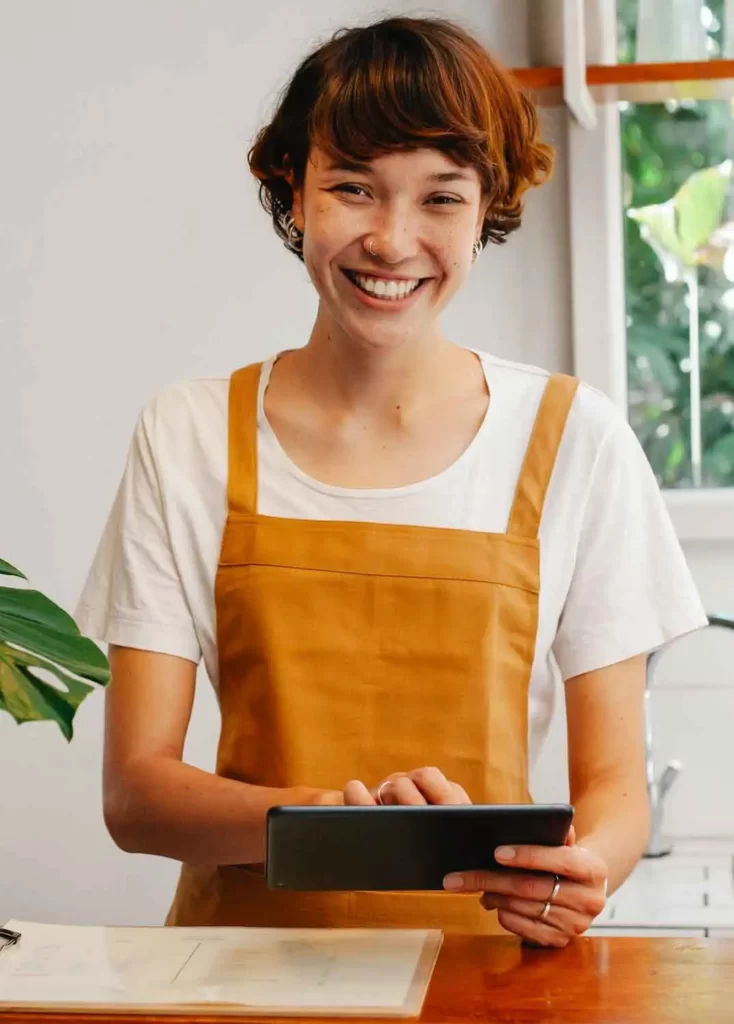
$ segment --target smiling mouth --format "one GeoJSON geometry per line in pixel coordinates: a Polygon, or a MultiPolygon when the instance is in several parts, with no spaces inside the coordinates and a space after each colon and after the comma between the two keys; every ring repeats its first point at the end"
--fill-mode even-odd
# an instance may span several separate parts
{"type": "Polygon", "coordinates": [[[428,280],[427,278],[396,281],[375,276],[364,275],[348,269],[342,268],[344,274],[360,291],[373,298],[390,301],[398,301],[403,300],[410,296],[421,287],[428,280]]]}

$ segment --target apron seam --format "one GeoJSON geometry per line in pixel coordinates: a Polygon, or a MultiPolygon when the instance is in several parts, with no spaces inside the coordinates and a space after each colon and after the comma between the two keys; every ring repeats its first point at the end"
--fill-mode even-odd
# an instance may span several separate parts
{"type": "Polygon", "coordinates": [[[531,549],[538,547],[538,538],[509,532],[473,530],[439,526],[426,526],[402,523],[372,523],[360,520],[299,519],[230,511],[227,516],[227,522],[250,523],[256,525],[263,520],[267,521],[267,526],[277,529],[292,529],[294,522],[301,524],[304,531],[317,533],[327,527],[332,531],[338,532],[339,526],[344,527],[343,532],[348,532],[354,528],[363,529],[365,533],[371,532],[377,536],[383,529],[408,534],[414,531],[451,534],[453,538],[458,534],[465,534],[473,540],[478,537],[483,537],[495,543],[501,541],[531,549]]]}
{"type": "Polygon", "coordinates": [[[257,567],[281,569],[296,571],[356,576],[379,579],[411,579],[440,582],[451,582],[474,583],[487,586],[494,586],[538,595],[540,591],[514,584],[501,582],[494,579],[480,579],[456,576],[435,576],[401,573],[378,573],[340,568],[332,569],[321,567],[312,567],[271,562],[240,562],[226,563],[222,562],[219,566],[224,569],[231,568],[244,568],[257,567]]]}

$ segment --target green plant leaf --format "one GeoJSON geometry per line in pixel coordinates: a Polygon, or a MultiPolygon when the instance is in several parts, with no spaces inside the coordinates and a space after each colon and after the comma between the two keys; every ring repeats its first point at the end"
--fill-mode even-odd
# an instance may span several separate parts
{"type": "Polygon", "coordinates": [[[667,475],[674,478],[682,466],[685,458],[685,448],[681,437],[676,437],[669,451],[667,463],[665,469],[667,475]]]}
{"type": "Polygon", "coordinates": [[[69,741],[73,734],[73,718],[81,702],[93,688],[89,683],[106,685],[110,678],[109,664],[105,655],[93,641],[82,636],[72,617],[37,590],[0,587],[0,710],[5,710],[18,722],[54,720],[69,741]],[[32,669],[43,669],[54,675],[62,686],[54,687],[33,673],[32,669]]]}
{"type": "Polygon", "coordinates": [[[43,669],[53,673],[67,688],[71,692],[90,692],[94,688],[86,683],[82,683],[79,679],[67,673],[59,666],[48,660],[21,649],[0,644],[0,653],[6,647],[6,654],[12,653],[14,664],[43,669]]]}
{"type": "Polygon", "coordinates": [[[710,236],[722,221],[731,174],[731,162],[726,160],[721,165],[694,172],[683,183],[673,198],[665,202],[629,209],[627,215],[641,225],[641,235],[655,251],[663,266],[667,281],[672,282],[680,278],[683,267],[695,266],[697,251],[708,243],[710,236]]]}
{"type": "Polygon", "coordinates": [[[679,261],[683,259],[682,246],[676,229],[677,225],[676,211],[673,199],[665,203],[648,205],[643,207],[630,209],[627,214],[642,226],[642,235],[660,256],[660,251],[667,253],[679,261]]]}
{"type": "Polygon", "coordinates": [[[67,741],[73,738],[73,718],[82,701],[93,688],[86,684],[57,672],[57,676],[62,677],[67,687],[65,691],[52,686],[33,675],[27,666],[6,658],[8,649],[0,647],[0,690],[5,708],[18,723],[49,720],[56,721],[67,741]]]}
{"type": "Polygon", "coordinates": [[[23,579],[27,579],[27,577],[17,569],[9,563],[1,559],[0,560],[0,575],[15,576],[23,579]]]}
{"type": "Polygon", "coordinates": [[[79,630],[71,616],[40,592],[32,589],[0,587],[0,625],[5,617],[15,619],[47,629],[79,636],[79,630]]]}
{"type": "Polygon", "coordinates": [[[108,660],[94,642],[81,636],[73,618],[38,591],[0,587],[0,640],[5,640],[40,655],[44,655],[71,671],[103,684],[109,680],[108,660]]]}
{"type": "Polygon", "coordinates": [[[719,226],[722,220],[730,177],[730,168],[728,162],[720,167],[710,167],[692,174],[683,184],[674,198],[677,234],[682,252],[686,263],[694,263],[696,250],[705,245],[713,231],[719,226]]]}

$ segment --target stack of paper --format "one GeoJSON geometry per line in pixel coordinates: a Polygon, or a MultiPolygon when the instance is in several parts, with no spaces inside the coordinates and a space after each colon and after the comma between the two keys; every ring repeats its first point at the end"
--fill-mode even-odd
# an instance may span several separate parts
{"type": "Polygon", "coordinates": [[[79,1012],[106,1010],[173,1012],[177,1013],[210,1011],[244,1014],[345,1016],[412,1016],[419,1015],[443,938],[439,931],[320,929],[72,927],[11,921],[6,926],[22,934],[19,942],[0,951],[0,1009],[38,1008],[79,1012]]]}

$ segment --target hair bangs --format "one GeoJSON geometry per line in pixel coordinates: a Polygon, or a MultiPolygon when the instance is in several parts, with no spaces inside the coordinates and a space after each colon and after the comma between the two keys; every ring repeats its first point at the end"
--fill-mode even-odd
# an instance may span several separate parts
{"type": "Polygon", "coordinates": [[[311,144],[323,149],[330,157],[346,164],[353,162],[364,163],[392,151],[434,147],[453,155],[461,164],[477,163],[486,149],[486,134],[478,125],[478,112],[462,103],[455,85],[428,47],[404,46],[397,37],[390,37],[380,46],[374,45],[368,54],[343,54],[338,67],[325,77],[324,87],[312,112],[310,131],[311,144]]]}

